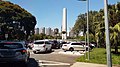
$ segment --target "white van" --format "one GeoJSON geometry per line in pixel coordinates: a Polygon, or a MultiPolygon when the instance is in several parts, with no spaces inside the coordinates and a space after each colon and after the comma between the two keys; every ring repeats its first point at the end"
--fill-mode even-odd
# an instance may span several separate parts
{"type": "Polygon", "coordinates": [[[52,50],[51,46],[52,48],[52,46],[49,42],[49,40],[35,40],[33,44],[33,48],[32,48],[34,53],[43,52],[47,52],[52,50]]]}

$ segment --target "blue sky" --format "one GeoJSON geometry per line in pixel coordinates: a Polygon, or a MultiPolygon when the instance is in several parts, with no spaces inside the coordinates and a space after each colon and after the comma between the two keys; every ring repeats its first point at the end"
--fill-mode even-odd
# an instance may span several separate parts
{"type": "MultiPolygon", "coordinates": [[[[67,29],[69,30],[69,27],[73,27],[77,18],[78,15],[86,12],[86,2],[75,0],[8,0],[11,2],[15,4],[18,4],[19,5],[26,10],[36,17],[37,23],[36,27],[40,28],[41,27],[47,27],[45,28],[51,27],[52,29],[55,28],[59,28],[61,31],[62,18],[62,14],[63,8],[67,8],[67,27],[68,25],[67,29]]],[[[89,4],[89,10],[97,10],[97,11],[104,7],[104,0],[88,0],[90,1],[89,4]]],[[[120,0],[108,0],[108,3],[111,4],[117,4],[115,3],[120,2],[120,0]]]]}

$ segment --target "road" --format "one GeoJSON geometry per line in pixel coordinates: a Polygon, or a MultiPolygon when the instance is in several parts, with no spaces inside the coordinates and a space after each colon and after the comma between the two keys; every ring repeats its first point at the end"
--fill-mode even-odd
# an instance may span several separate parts
{"type": "MultiPolygon", "coordinates": [[[[80,56],[67,55],[58,53],[62,50],[60,49],[54,49],[53,51],[48,53],[43,53],[35,54],[31,51],[33,50],[30,50],[30,55],[31,53],[30,60],[27,67],[70,67],[74,62],[75,64],[75,59],[79,57],[80,56]]],[[[0,64],[0,67],[2,66],[3,67],[24,67],[20,65],[22,64],[17,65],[19,64],[11,63],[13,64],[0,64]]]]}
{"type": "Polygon", "coordinates": [[[39,66],[48,67],[69,67],[76,61],[74,60],[80,56],[75,56],[69,55],[59,54],[58,52],[62,50],[60,49],[55,49],[53,52],[49,53],[45,53],[35,54],[31,53],[31,58],[33,58],[38,62],[39,66]],[[40,64],[41,64],[41,65],[40,66],[40,64]]]}

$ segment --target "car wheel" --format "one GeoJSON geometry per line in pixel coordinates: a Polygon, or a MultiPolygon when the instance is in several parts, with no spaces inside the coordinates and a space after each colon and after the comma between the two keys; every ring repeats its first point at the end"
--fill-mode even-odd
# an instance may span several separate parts
{"type": "Polygon", "coordinates": [[[74,52],[74,48],[73,48],[68,49],[72,52],[73,50],[74,52]]]}

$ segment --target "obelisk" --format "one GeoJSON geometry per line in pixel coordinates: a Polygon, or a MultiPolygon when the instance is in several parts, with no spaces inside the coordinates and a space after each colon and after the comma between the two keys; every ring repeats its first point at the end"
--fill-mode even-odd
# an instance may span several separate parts
{"type": "Polygon", "coordinates": [[[65,8],[63,8],[63,13],[62,26],[62,38],[63,40],[67,39],[67,9],[65,8]]]}

